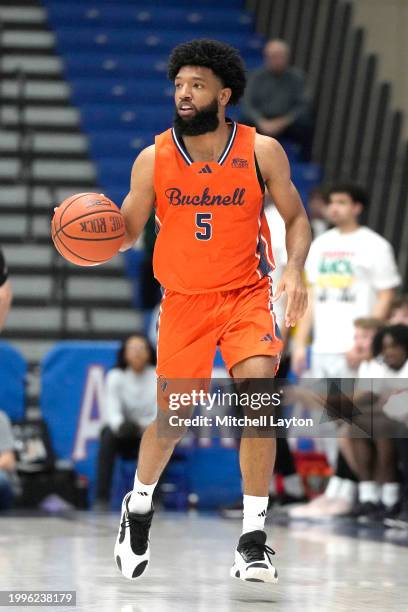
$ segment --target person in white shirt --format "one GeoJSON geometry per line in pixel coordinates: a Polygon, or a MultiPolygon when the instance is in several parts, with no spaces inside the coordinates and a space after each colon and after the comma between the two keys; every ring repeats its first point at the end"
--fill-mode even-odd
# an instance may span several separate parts
{"type": "Polygon", "coordinates": [[[157,406],[156,391],[157,379],[154,365],[155,361],[154,350],[146,337],[142,334],[134,334],[125,341],[119,351],[117,365],[107,373],[106,382],[105,412],[106,424],[101,433],[98,457],[96,507],[100,509],[108,508],[109,503],[114,462],[117,455],[129,459],[136,459],[142,434],[145,428],[156,418],[157,406]]]}
{"type": "Polygon", "coordinates": [[[394,366],[394,372],[398,375],[400,392],[393,394],[383,406],[383,410],[386,415],[397,422],[399,431],[395,441],[397,448],[401,476],[400,499],[400,510],[398,514],[385,516],[384,522],[386,526],[408,530],[408,383],[408,323],[407,318],[408,302],[407,295],[401,297],[401,301],[395,309],[392,320],[398,318],[404,322],[393,326],[392,338],[385,338],[388,365],[394,366]],[[395,368],[399,364],[404,364],[397,371],[395,368]]]}
{"type": "MultiPolygon", "coordinates": [[[[355,320],[362,317],[372,317],[383,321],[387,318],[395,292],[401,281],[391,245],[381,236],[372,230],[359,224],[359,217],[368,204],[368,197],[363,188],[353,184],[337,184],[328,189],[327,220],[335,226],[313,240],[305,266],[309,288],[307,312],[299,323],[292,343],[291,364],[293,372],[299,376],[306,373],[307,361],[307,347],[312,330],[313,334],[310,359],[310,368],[307,375],[313,378],[339,378],[356,376],[357,372],[353,348],[355,320]]],[[[334,477],[330,480],[324,496],[318,497],[313,505],[313,512],[320,512],[319,503],[323,504],[326,512],[326,497],[341,498],[340,479],[334,477]]],[[[338,454],[334,430],[331,437],[328,430],[326,438],[319,441],[320,449],[327,454],[330,462],[335,465],[338,454]]]]}
{"type": "MultiPolygon", "coordinates": [[[[358,371],[359,382],[358,393],[368,392],[378,399],[374,405],[374,440],[355,438],[350,439],[360,480],[358,494],[358,503],[351,514],[361,522],[372,520],[385,520],[397,514],[399,510],[399,486],[397,468],[398,450],[400,446],[406,457],[406,439],[392,439],[386,436],[396,432],[400,427],[397,421],[405,428],[408,423],[407,392],[408,366],[408,327],[404,325],[392,325],[384,328],[375,337],[373,343],[373,358],[361,364],[358,371]]],[[[408,466],[407,464],[405,478],[408,485],[408,466]]]]}
{"type": "Polygon", "coordinates": [[[388,315],[394,294],[401,281],[391,245],[381,236],[367,227],[359,225],[358,219],[368,202],[366,192],[357,185],[335,185],[329,192],[329,202],[327,208],[327,217],[335,227],[323,233],[313,241],[305,267],[310,288],[308,310],[298,326],[292,353],[292,368],[298,376],[306,369],[306,350],[309,336],[313,327],[313,336],[311,358],[311,373],[313,377],[346,377],[354,374],[347,362],[347,353],[352,349],[355,318],[372,316],[383,321],[388,315]]]}

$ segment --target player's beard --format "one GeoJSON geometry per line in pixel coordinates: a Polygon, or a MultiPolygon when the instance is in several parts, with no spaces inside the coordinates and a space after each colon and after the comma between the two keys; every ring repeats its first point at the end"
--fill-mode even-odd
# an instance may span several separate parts
{"type": "Polygon", "coordinates": [[[196,112],[194,116],[188,119],[181,118],[176,109],[173,122],[176,132],[182,136],[197,136],[205,134],[209,132],[214,132],[219,126],[217,98],[210,104],[196,112]]]}

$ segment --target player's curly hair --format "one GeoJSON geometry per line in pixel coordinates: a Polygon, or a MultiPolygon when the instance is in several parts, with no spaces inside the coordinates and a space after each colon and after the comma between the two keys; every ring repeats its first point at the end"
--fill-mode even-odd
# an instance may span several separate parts
{"type": "Polygon", "coordinates": [[[230,45],[216,40],[204,39],[198,39],[177,45],[170,54],[168,66],[168,78],[173,81],[181,68],[186,65],[207,67],[211,69],[216,76],[220,79],[224,86],[232,90],[230,101],[233,105],[238,103],[244,92],[246,81],[245,67],[238,51],[230,45]]]}

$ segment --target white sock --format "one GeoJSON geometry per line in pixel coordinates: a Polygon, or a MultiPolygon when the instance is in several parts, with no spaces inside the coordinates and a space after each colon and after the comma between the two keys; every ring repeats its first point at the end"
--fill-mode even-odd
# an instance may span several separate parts
{"type": "Polygon", "coordinates": [[[381,492],[381,500],[384,505],[389,508],[395,505],[399,500],[399,487],[400,487],[399,483],[392,482],[390,483],[387,482],[382,485],[381,492]]]}
{"type": "Polygon", "coordinates": [[[283,480],[284,480],[284,489],[285,493],[294,497],[302,498],[305,494],[303,482],[299,474],[295,473],[289,476],[285,476],[283,480]]]}
{"type": "Polygon", "coordinates": [[[245,533],[257,530],[263,530],[267,511],[268,501],[268,497],[263,497],[244,495],[243,498],[243,504],[244,508],[243,513],[243,528],[242,533],[245,533]]]}
{"type": "Polygon", "coordinates": [[[154,490],[158,482],[151,484],[145,484],[141,482],[138,478],[136,470],[134,481],[134,487],[130,498],[128,503],[128,507],[130,512],[140,514],[144,514],[150,511],[152,507],[152,498],[154,490]]]}
{"type": "Polygon", "coordinates": [[[338,497],[345,500],[351,504],[353,504],[356,497],[357,491],[357,487],[358,487],[357,483],[351,480],[347,479],[343,479],[339,490],[338,497]]]}
{"type": "Polygon", "coordinates": [[[342,485],[343,479],[338,477],[339,476],[332,476],[329,480],[328,484],[324,493],[325,497],[332,499],[338,497],[339,497],[339,493],[341,485],[342,485]]]}
{"type": "Polygon", "coordinates": [[[362,503],[370,502],[376,504],[380,501],[380,488],[378,484],[374,481],[361,481],[358,485],[358,491],[359,501],[362,503]]]}

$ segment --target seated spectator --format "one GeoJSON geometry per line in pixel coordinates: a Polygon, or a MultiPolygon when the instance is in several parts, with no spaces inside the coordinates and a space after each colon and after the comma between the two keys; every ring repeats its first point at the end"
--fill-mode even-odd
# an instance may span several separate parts
{"type": "MultiPolygon", "coordinates": [[[[406,454],[406,440],[392,439],[382,435],[373,440],[359,439],[351,439],[359,477],[360,479],[358,493],[359,502],[352,513],[361,523],[370,520],[382,520],[395,517],[400,510],[399,497],[399,486],[397,470],[398,454],[406,454]]],[[[380,406],[385,400],[384,413],[389,418],[393,418],[392,405],[386,398],[398,396],[398,383],[390,381],[401,378],[402,388],[406,387],[405,380],[408,376],[408,327],[404,325],[391,325],[384,328],[378,332],[373,341],[373,358],[360,364],[358,375],[361,379],[370,379],[366,388],[379,398],[377,402],[380,406]]],[[[386,432],[387,421],[377,415],[373,416],[377,423],[374,433],[386,432]]],[[[408,473],[404,476],[408,480],[408,473]]],[[[395,431],[397,427],[391,427],[395,431]]]]}
{"type": "Polygon", "coordinates": [[[12,505],[14,496],[13,489],[13,479],[15,475],[16,461],[14,450],[14,440],[11,425],[7,416],[4,412],[0,411],[0,512],[9,509],[12,505]]]}
{"type": "Polygon", "coordinates": [[[346,354],[346,360],[350,369],[355,371],[358,376],[359,367],[364,363],[370,361],[372,358],[372,346],[374,338],[379,331],[384,327],[384,322],[373,317],[361,317],[354,321],[355,332],[354,337],[354,342],[352,347],[346,354]]]}
{"type": "MultiPolygon", "coordinates": [[[[339,439],[339,449],[335,473],[329,480],[327,487],[323,494],[316,497],[310,502],[291,509],[289,513],[291,518],[306,518],[313,519],[333,517],[341,515],[351,511],[354,505],[357,487],[356,482],[358,472],[353,450],[353,441],[349,436],[348,430],[344,431],[343,426],[343,434],[339,439]]],[[[367,317],[354,320],[354,341],[352,349],[347,354],[347,361],[349,368],[357,374],[360,364],[372,359],[372,346],[373,340],[378,331],[383,328],[384,323],[378,319],[367,317]]]]}
{"type": "Polygon", "coordinates": [[[117,365],[107,374],[105,408],[106,424],[101,433],[97,471],[97,484],[96,507],[100,509],[106,509],[109,504],[114,461],[117,455],[127,459],[136,459],[142,434],[145,428],[155,419],[157,410],[156,395],[156,374],[154,365],[155,357],[153,349],[145,336],[141,334],[135,334],[127,339],[123,344],[118,355],[117,365]]]}
{"type": "MultiPolygon", "coordinates": [[[[406,530],[408,529],[408,392],[406,382],[408,375],[408,325],[393,325],[393,340],[385,337],[384,342],[387,346],[385,357],[389,367],[393,367],[401,380],[403,391],[392,395],[383,407],[385,414],[390,418],[398,422],[399,428],[399,435],[395,439],[398,455],[401,478],[400,500],[399,513],[395,515],[391,515],[386,516],[384,522],[386,526],[400,528],[406,530]],[[396,366],[401,366],[396,370],[396,366]]],[[[402,296],[404,306],[400,305],[396,310],[405,308],[408,316],[408,303],[407,296],[402,296]]]]}
{"type": "Polygon", "coordinates": [[[264,66],[253,72],[248,81],[244,97],[242,109],[243,116],[241,121],[256,127],[259,133],[276,138],[280,140],[285,138],[300,145],[302,158],[308,162],[311,157],[311,152],[313,129],[313,124],[310,100],[305,85],[305,78],[302,71],[290,65],[290,48],[283,40],[270,40],[264,48],[264,66]]]}

